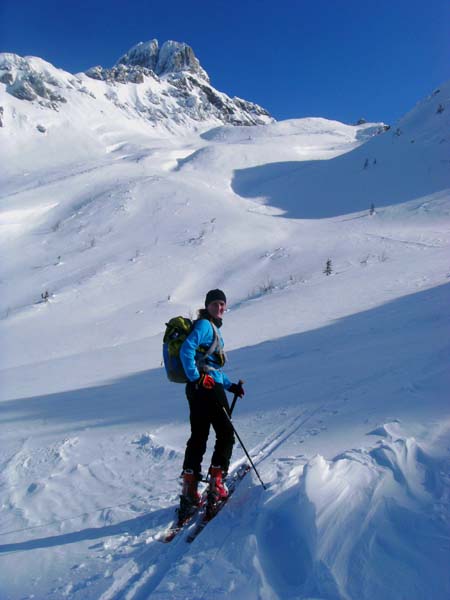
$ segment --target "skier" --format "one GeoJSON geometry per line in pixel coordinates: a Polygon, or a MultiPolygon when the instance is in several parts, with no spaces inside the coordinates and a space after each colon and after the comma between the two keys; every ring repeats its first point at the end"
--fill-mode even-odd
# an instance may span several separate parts
{"type": "Polygon", "coordinates": [[[226,296],[222,290],[215,289],[208,292],[205,299],[205,308],[200,309],[192,331],[183,343],[180,350],[180,358],[189,381],[186,385],[186,395],[189,403],[190,415],[191,435],[187,443],[183,465],[183,485],[180,500],[179,519],[187,516],[194,511],[200,500],[198,484],[202,479],[201,464],[206,448],[211,424],[215,431],[216,439],[209,472],[209,492],[219,500],[227,497],[228,493],[224,480],[228,470],[234,442],[233,429],[223,410],[230,411],[225,389],[239,397],[245,394],[241,383],[232,383],[222,369],[226,361],[223,339],[219,331],[226,306],[226,296]],[[214,343],[214,352],[210,353],[214,343]]]}

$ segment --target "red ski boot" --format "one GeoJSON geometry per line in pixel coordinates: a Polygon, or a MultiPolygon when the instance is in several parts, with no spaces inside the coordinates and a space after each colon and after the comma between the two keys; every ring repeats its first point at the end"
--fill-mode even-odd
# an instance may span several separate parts
{"type": "Polygon", "coordinates": [[[214,497],[216,502],[226,499],[228,496],[228,489],[223,479],[223,472],[221,466],[211,466],[209,472],[210,476],[209,481],[209,493],[214,497]]]}
{"type": "Polygon", "coordinates": [[[200,495],[198,491],[198,479],[194,473],[191,469],[187,469],[183,471],[182,495],[190,499],[194,504],[198,504],[200,500],[200,495]]]}
{"type": "Polygon", "coordinates": [[[180,498],[180,506],[178,510],[178,520],[181,522],[190,517],[195,511],[200,504],[201,496],[198,490],[198,479],[192,470],[186,469],[183,474],[182,492],[180,498]]]}

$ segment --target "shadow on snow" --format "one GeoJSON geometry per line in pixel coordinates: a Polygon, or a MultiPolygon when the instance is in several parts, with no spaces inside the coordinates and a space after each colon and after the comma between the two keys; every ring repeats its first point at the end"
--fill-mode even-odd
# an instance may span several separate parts
{"type": "Polygon", "coordinates": [[[232,185],[233,192],[245,198],[254,198],[285,211],[284,217],[308,219],[329,218],[370,209],[372,203],[376,208],[404,203],[448,188],[448,177],[438,156],[431,163],[432,167],[424,162],[418,147],[388,145],[386,136],[380,136],[348,153],[328,160],[292,161],[273,163],[243,169],[235,170],[232,185]]]}
{"type": "MultiPolygon", "coordinates": [[[[438,386],[447,372],[445,356],[449,346],[449,283],[395,300],[376,308],[343,318],[321,328],[280,338],[230,352],[227,371],[231,379],[244,376],[248,395],[239,403],[238,412],[242,416],[279,407],[296,407],[307,402],[312,405],[326,398],[332,399],[340,395],[364,396],[365,402],[372,397],[377,404],[386,402],[390,406],[397,401],[413,410],[411,394],[419,395],[428,386],[438,386]]],[[[11,425],[29,420],[43,420],[51,424],[60,424],[64,432],[89,427],[105,427],[135,423],[157,425],[186,421],[188,414],[183,385],[168,384],[163,368],[133,374],[97,386],[32,397],[3,401],[0,405],[0,420],[11,425]]],[[[282,314],[271,317],[282,319],[282,314]]]]}

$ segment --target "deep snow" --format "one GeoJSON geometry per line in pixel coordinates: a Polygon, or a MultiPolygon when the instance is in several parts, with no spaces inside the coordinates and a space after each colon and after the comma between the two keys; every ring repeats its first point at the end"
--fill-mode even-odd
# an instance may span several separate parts
{"type": "MultiPolygon", "coordinates": [[[[419,104],[402,121],[383,134],[370,137],[377,125],[351,126],[319,119],[302,119],[256,127],[218,127],[213,121],[197,131],[186,127],[175,135],[133,119],[118,121],[116,107],[105,103],[102,121],[74,99],[49,119],[44,135],[33,126],[50,113],[5,94],[1,83],[1,103],[16,125],[0,128],[2,160],[1,203],[0,327],[3,343],[1,359],[0,538],[0,598],[203,599],[447,599],[450,594],[449,372],[450,182],[448,171],[449,84],[419,104]],[[209,288],[225,289],[230,303],[222,331],[229,351],[229,376],[245,379],[247,394],[237,405],[234,421],[268,486],[267,492],[249,475],[220,514],[190,546],[182,537],[165,546],[157,540],[172,518],[179,491],[178,480],[188,429],[183,387],[167,383],[160,364],[163,326],[170,316],[195,313],[209,288]],[[328,258],[332,261],[333,275],[322,273],[328,258]]],[[[235,465],[244,455],[236,446],[235,465]]]]}

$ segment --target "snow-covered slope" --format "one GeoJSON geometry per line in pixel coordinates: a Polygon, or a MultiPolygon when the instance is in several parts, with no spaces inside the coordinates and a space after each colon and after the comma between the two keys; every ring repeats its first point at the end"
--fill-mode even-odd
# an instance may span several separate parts
{"type": "MultiPolygon", "coordinates": [[[[326,163],[315,160],[293,161],[284,160],[236,170],[232,184],[234,189],[239,195],[250,198],[262,198],[266,202],[282,207],[288,216],[304,218],[319,218],[335,216],[339,214],[364,210],[373,203],[378,207],[409,201],[446,188],[449,182],[448,139],[449,113],[443,108],[448,104],[449,88],[448,83],[427,98],[383,135],[375,136],[352,153],[340,154],[326,163]]],[[[324,134],[328,133],[324,127],[324,134]]]]}
{"type": "MultiPolygon", "coordinates": [[[[447,156],[450,113],[448,84],[415,107],[400,123],[386,132],[381,124],[346,125],[321,119],[302,119],[251,127],[225,126],[219,118],[206,118],[196,132],[185,112],[178,123],[149,125],[142,116],[104,97],[105,89],[115,89],[123,106],[142,84],[111,82],[124,64],[129,78],[143,49],[139,47],[100,80],[80,74],[69,90],[66,75],[37,59],[25,59],[39,71],[48,70],[68,98],[54,109],[10,95],[11,82],[0,84],[4,126],[0,130],[2,158],[0,220],[0,329],[4,350],[1,355],[0,556],[2,563],[1,598],[112,598],[362,599],[443,599],[449,597],[449,415],[448,402],[450,191],[447,156]],[[236,409],[234,421],[269,488],[265,492],[252,475],[247,477],[221,513],[190,546],[182,538],[164,547],[157,539],[171,519],[179,491],[178,480],[188,429],[183,387],[167,383],[161,365],[161,335],[169,316],[195,313],[208,289],[220,286],[230,299],[223,332],[229,351],[228,373],[232,379],[245,378],[247,394],[236,409]],[[329,258],[333,274],[322,273],[329,258]]],[[[187,67],[189,77],[200,77],[188,51],[169,68],[187,67]]],[[[154,67],[160,63],[160,48],[149,44],[144,54],[154,67]]],[[[235,464],[244,456],[237,446],[235,464]]],[[[166,86],[164,68],[157,76],[166,86]]]]}

